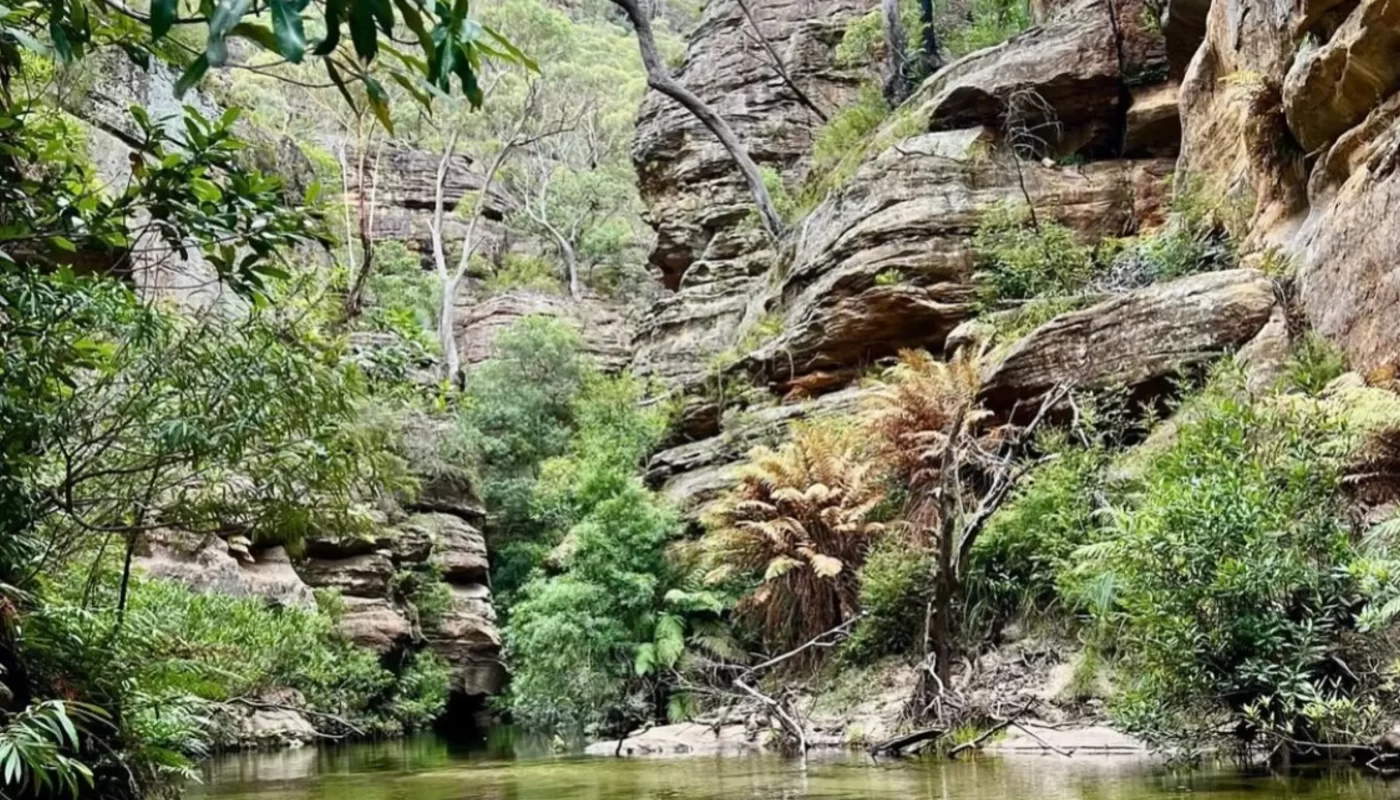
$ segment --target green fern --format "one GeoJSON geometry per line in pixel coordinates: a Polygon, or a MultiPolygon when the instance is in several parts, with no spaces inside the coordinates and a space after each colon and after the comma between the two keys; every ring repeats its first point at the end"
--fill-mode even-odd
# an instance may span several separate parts
{"type": "Polygon", "coordinates": [[[27,794],[47,794],[58,793],[77,797],[83,788],[93,787],[93,773],[87,765],[67,754],[81,749],[80,730],[86,730],[89,725],[108,720],[106,713],[95,706],[51,700],[33,704],[13,717],[0,731],[0,787],[6,789],[0,795],[9,796],[11,789],[27,794]]]}

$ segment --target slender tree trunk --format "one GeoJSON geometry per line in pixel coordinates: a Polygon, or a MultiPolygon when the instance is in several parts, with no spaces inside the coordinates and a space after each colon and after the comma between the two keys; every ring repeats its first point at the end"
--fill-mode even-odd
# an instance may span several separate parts
{"type": "Polygon", "coordinates": [[[460,388],[464,388],[461,373],[460,356],[455,336],[455,299],[460,283],[459,279],[453,278],[442,284],[442,294],[439,317],[439,335],[444,361],[444,377],[460,388]]]}
{"type": "Polygon", "coordinates": [[[768,233],[775,238],[781,237],[785,225],[772,200],[759,169],[726,121],[695,95],[673,79],[660,56],[648,16],[644,13],[635,0],[611,0],[626,13],[636,31],[642,58],[648,78],[648,85],[680,104],[694,116],[719,139],[743,175],[768,233]]]}
{"type": "Polygon", "coordinates": [[[123,569],[120,581],[118,602],[116,619],[113,633],[119,632],[123,625],[127,606],[134,554],[138,533],[126,533],[123,569]]]}
{"type": "Polygon", "coordinates": [[[920,0],[920,12],[922,47],[921,59],[924,77],[930,76],[937,72],[943,65],[943,61],[940,51],[934,24],[933,0],[920,0]]]}
{"type": "Polygon", "coordinates": [[[908,97],[910,90],[907,63],[908,45],[900,18],[900,13],[897,0],[882,0],[882,6],[886,43],[888,76],[884,91],[886,99],[891,105],[896,105],[908,97]]]}

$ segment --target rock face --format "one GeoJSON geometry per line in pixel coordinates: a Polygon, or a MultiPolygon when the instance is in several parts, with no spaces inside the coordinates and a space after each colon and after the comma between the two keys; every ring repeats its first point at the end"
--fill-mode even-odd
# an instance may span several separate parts
{"type": "Polygon", "coordinates": [[[735,484],[731,471],[754,446],[779,444],[787,439],[789,425],[795,421],[828,418],[855,412],[862,396],[860,389],[852,388],[824,395],[812,401],[768,406],[738,411],[727,416],[718,435],[674,447],[655,454],[648,463],[645,478],[648,484],[658,489],[693,519],[698,517],[707,503],[724,490],[735,484]]]}
{"type": "MultiPolygon", "coordinates": [[[[436,177],[442,161],[441,154],[396,144],[381,145],[362,152],[351,146],[336,144],[332,148],[348,168],[347,200],[354,208],[365,207],[367,221],[372,216],[368,231],[373,241],[401,241],[427,257],[432,253],[430,230],[436,202],[436,177]]],[[[468,224],[463,215],[453,213],[464,197],[473,196],[484,186],[484,178],[466,155],[456,153],[448,162],[443,181],[444,239],[449,243],[461,241],[468,224]]],[[[507,213],[509,202],[494,191],[483,208],[484,224],[478,224],[478,251],[489,258],[500,255],[510,244],[504,225],[498,224],[507,213]]]]}
{"type": "MultiPolygon", "coordinates": [[[[731,346],[761,275],[780,259],[750,216],[751,201],[745,185],[718,141],[681,107],[654,92],[648,94],[640,111],[633,153],[648,217],[658,236],[650,260],[670,294],[662,298],[638,324],[634,370],[682,384],[697,380],[708,357],[731,346]]],[[[800,102],[745,31],[748,24],[737,0],[724,0],[706,5],[704,20],[690,38],[685,62],[676,77],[716,109],[732,126],[758,163],[774,167],[794,184],[800,178],[820,117],[800,102]]],[[[872,7],[868,0],[766,0],[748,3],[759,29],[783,59],[787,73],[826,114],[854,95],[860,75],[834,67],[832,52],[847,22],[872,7]]]]}
{"type": "Polygon", "coordinates": [[[1344,348],[1354,367],[1366,371],[1400,359],[1400,326],[1394,323],[1393,309],[1400,296],[1400,242],[1390,233],[1400,216],[1395,183],[1395,139],[1400,67],[1396,60],[1400,4],[1384,0],[1341,3],[1324,0],[1285,3],[1280,0],[1219,0],[1210,6],[1202,42],[1182,83],[1183,167],[1212,194],[1238,197],[1252,212],[1250,243],[1275,246],[1297,266],[1300,300],[1311,326],[1344,348]]]}
{"type": "Polygon", "coordinates": [[[147,536],[133,563],[139,569],[152,577],[178,581],[197,591],[225,594],[241,597],[264,597],[291,606],[311,607],[316,603],[309,588],[302,580],[284,549],[279,546],[255,550],[252,562],[241,560],[231,553],[228,543],[216,536],[201,537],[192,534],[158,531],[147,536]]]}
{"type": "Polygon", "coordinates": [[[514,290],[484,299],[465,296],[459,301],[456,321],[456,335],[463,363],[469,366],[492,357],[495,336],[527,316],[544,316],[557,318],[571,325],[579,333],[583,352],[594,358],[603,369],[613,372],[622,369],[630,361],[633,323],[621,305],[590,294],[576,300],[569,297],[528,290],[514,290]]]}
{"type": "MultiPolygon", "coordinates": [[[[504,686],[507,676],[500,659],[501,643],[488,582],[489,566],[484,538],[474,524],[481,519],[473,497],[445,492],[439,499],[443,506],[471,509],[468,520],[454,513],[422,512],[383,518],[377,533],[369,537],[316,536],[305,541],[306,556],[293,562],[282,547],[250,549],[213,535],[204,538],[172,533],[151,534],[136,563],[147,575],[179,581],[199,591],[272,599],[286,604],[315,607],[312,588],[339,590],[344,608],[339,629],[357,646],[385,655],[427,646],[445,657],[455,668],[453,689],[475,705],[504,686]],[[440,570],[451,596],[451,606],[438,622],[418,628],[417,617],[394,588],[396,572],[422,568],[431,563],[440,570]]],[[[259,709],[236,721],[245,733],[240,743],[255,746],[292,743],[298,739],[295,711],[259,709]]]]}
{"type": "Polygon", "coordinates": [[[992,409],[1008,410],[1019,401],[1030,400],[1059,385],[1088,390],[1119,387],[1134,388],[1170,377],[1205,364],[1253,339],[1269,320],[1276,302],[1273,281],[1253,270],[1229,270],[1184,278],[1136,291],[1077,312],[1061,315],[1028,335],[984,371],[982,393],[984,402],[992,409]]]}
{"type": "Polygon", "coordinates": [[[808,215],[797,241],[793,267],[781,280],[768,307],[783,310],[782,334],[754,354],[771,381],[784,382],[809,372],[861,365],[905,347],[941,349],[946,335],[973,312],[971,235],[982,216],[1000,204],[1022,203],[1027,195],[1037,207],[1090,240],[1132,232],[1157,213],[1163,180],[1172,170],[1168,161],[1106,161],[1071,167],[1024,164],[1019,168],[989,156],[980,144],[991,135],[984,129],[926,134],[901,141],[862,167],[845,189],[808,215]]]}
{"type": "Polygon", "coordinates": [[[1085,0],[1051,11],[1044,22],[996,47],[971,53],[928,78],[908,105],[930,130],[946,130],[985,125],[1020,128],[1058,153],[1085,152],[1109,156],[1121,153],[1122,117],[1131,101],[1125,90],[1165,77],[1166,53],[1162,37],[1145,29],[1141,22],[1147,6],[1128,0],[1085,0]]]}

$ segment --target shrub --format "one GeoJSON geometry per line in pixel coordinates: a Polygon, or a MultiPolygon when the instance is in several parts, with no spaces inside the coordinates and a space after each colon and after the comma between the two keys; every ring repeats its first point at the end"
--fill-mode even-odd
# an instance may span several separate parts
{"type": "Polygon", "coordinates": [[[944,35],[944,43],[952,57],[957,58],[972,52],[997,45],[1029,27],[1031,23],[1029,3],[1019,0],[972,0],[966,24],[951,26],[944,35]]]}
{"type": "Polygon", "coordinates": [[[993,515],[973,548],[968,586],[969,606],[994,625],[1028,613],[1045,614],[1060,602],[1059,588],[1077,550],[1103,538],[1095,497],[1103,481],[1108,455],[1099,447],[1085,448],[1058,442],[1050,449],[1056,457],[1027,476],[1004,506],[993,515]]]}
{"type": "Polygon", "coordinates": [[[1346,358],[1342,351],[1326,339],[1313,331],[1307,331],[1293,343],[1292,350],[1285,370],[1284,381],[1288,388],[1310,395],[1318,395],[1333,381],[1346,371],[1346,358]]]}
{"type": "Polygon", "coordinates": [[[873,132],[889,117],[891,108],[875,84],[865,84],[860,89],[854,101],[840,110],[818,129],[814,137],[812,155],[812,171],[824,173],[830,171],[854,150],[861,149],[866,138],[873,132]]]}
{"type": "Polygon", "coordinates": [[[1038,296],[1071,294],[1082,290],[1094,276],[1095,266],[1092,251],[1080,243],[1075,233],[1062,225],[1048,220],[1033,221],[1026,209],[1002,203],[984,215],[972,243],[977,265],[980,301],[987,307],[1006,300],[1027,300],[1038,296]]]}
{"type": "Polygon", "coordinates": [[[740,618],[757,630],[767,648],[775,652],[792,648],[837,626],[857,612],[859,584],[858,573],[874,536],[884,529],[871,515],[884,499],[884,488],[854,429],[826,424],[796,426],[792,441],[774,450],[762,446],[751,451],[748,463],[737,470],[738,485],[721,498],[707,518],[707,548],[715,566],[709,580],[720,583],[735,575],[753,587],[735,606],[740,618]]]}
{"type": "Polygon", "coordinates": [[[559,273],[559,268],[546,259],[537,256],[512,253],[508,253],[503,257],[501,265],[491,272],[484,282],[484,287],[489,294],[498,294],[513,290],[537,291],[552,294],[563,294],[565,289],[559,273]]]}
{"type": "Polygon", "coordinates": [[[860,571],[859,605],[863,616],[844,647],[844,653],[856,663],[865,664],[887,655],[910,652],[921,646],[927,606],[932,592],[932,570],[934,562],[932,552],[906,536],[886,535],[876,542],[860,571]]]}
{"type": "MultiPolygon", "coordinates": [[[[629,376],[609,378],[591,374],[571,404],[573,431],[566,454],[543,463],[531,510],[547,537],[517,543],[510,569],[527,572],[504,633],[515,670],[508,702],[517,719],[528,727],[566,732],[625,730],[655,714],[649,675],[638,674],[638,653],[660,641],[671,641],[675,618],[662,612],[675,579],[662,551],[679,526],[675,515],[635,477],[641,458],[655,445],[667,426],[666,408],[641,406],[641,385],[629,376]],[[559,543],[547,552],[552,574],[532,568],[546,558],[545,541],[559,543]]],[[[660,666],[674,666],[676,653],[667,648],[660,666]]]]}
{"type": "Polygon", "coordinates": [[[870,392],[864,411],[866,424],[875,441],[875,456],[895,478],[912,490],[927,489],[936,483],[939,460],[946,431],[962,408],[965,431],[979,433],[991,417],[974,405],[981,381],[978,357],[969,350],[961,350],[951,361],[940,361],[922,349],[900,351],[898,363],[884,372],[881,382],[870,392]]]}
{"type": "Polygon", "coordinates": [[[581,353],[579,336],[568,324],[546,316],[531,316],[518,321],[495,339],[493,358],[476,366],[469,374],[464,408],[457,418],[463,459],[474,465],[484,502],[498,518],[494,526],[497,536],[531,535],[539,530],[531,521],[530,503],[541,463],[567,451],[576,396],[593,366],[581,353]]]}
{"type": "Polygon", "coordinates": [[[1115,627],[1126,691],[1114,711],[1125,727],[1158,742],[1193,743],[1230,723],[1239,730],[1303,739],[1328,735],[1316,717],[1317,702],[1346,693],[1348,681],[1333,669],[1345,631],[1353,626],[1359,588],[1348,570],[1355,556],[1348,534],[1338,517],[1338,422],[1310,403],[1250,404],[1229,380],[1217,378],[1167,448],[1152,457],[1130,500],[1113,508],[1102,543],[1086,546],[1077,553],[1079,580],[1114,587],[1103,621],[1115,627]]]}

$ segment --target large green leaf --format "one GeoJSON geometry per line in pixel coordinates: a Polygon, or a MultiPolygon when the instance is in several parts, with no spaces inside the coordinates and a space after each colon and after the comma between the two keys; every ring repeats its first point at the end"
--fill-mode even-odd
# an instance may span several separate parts
{"type": "Polygon", "coordinates": [[[272,22],[278,48],[277,52],[292,63],[301,63],[305,52],[305,36],[302,18],[294,0],[270,0],[272,22]]]}

